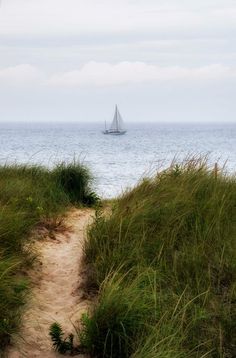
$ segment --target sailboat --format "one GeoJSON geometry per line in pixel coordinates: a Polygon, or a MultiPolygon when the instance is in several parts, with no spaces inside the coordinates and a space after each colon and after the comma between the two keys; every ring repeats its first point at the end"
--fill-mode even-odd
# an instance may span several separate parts
{"type": "Polygon", "coordinates": [[[115,108],[115,113],[113,119],[110,129],[107,129],[106,126],[106,121],[105,124],[105,130],[102,132],[105,134],[118,135],[122,135],[126,133],[126,131],[124,128],[124,123],[117,106],[117,104],[115,108]]]}

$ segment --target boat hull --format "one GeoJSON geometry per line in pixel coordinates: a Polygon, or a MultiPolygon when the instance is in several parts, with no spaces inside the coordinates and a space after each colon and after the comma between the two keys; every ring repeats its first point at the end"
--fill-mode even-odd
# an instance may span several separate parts
{"type": "Polygon", "coordinates": [[[110,131],[106,130],[108,131],[103,131],[103,134],[108,135],[116,135],[114,136],[123,135],[127,132],[125,131],[110,131]]]}

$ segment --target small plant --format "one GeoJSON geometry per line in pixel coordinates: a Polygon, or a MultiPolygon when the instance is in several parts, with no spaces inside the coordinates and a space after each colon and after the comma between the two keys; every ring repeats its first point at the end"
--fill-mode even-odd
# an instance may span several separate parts
{"type": "Polygon", "coordinates": [[[86,204],[88,206],[94,206],[95,204],[99,206],[101,202],[100,198],[98,196],[95,192],[91,191],[90,193],[86,194],[85,198],[84,199],[84,204],[86,204]]]}
{"type": "Polygon", "coordinates": [[[75,335],[71,334],[66,338],[62,338],[64,337],[64,333],[60,324],[56,322],[50,326],[50,329],[49,334],[53,343],[54,350],[62,354],[64,354],[68,352],[71,354],[73,354],[74,350],[73,340],[75,335]]]}
{"type": "Polygon", "coordinates": [[[181,166],[179,164],[175,164],[171,171],[172,175],[175,177],[177,177],[181,175],[182,171],[181,166]]]}

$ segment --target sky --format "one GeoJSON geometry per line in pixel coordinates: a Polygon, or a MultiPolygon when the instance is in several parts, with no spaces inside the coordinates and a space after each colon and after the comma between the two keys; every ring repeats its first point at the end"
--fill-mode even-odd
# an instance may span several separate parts
{"type": "Polygon", "coordinates": [[[73,0],[0,0],[0,121],[54,121],[103,122],[112,118],[116,102],[126,122],[236,122],[236,0],[73,0]]]}

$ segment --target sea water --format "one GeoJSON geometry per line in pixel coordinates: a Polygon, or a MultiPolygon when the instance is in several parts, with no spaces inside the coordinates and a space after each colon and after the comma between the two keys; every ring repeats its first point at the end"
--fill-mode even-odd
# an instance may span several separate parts
{"type": "Polygon", "coordinates": [[[95,179],[94,184],[95,189],[102,197],[107,198],[118,195],[127,188],[135,185],[142,177],[153,174],[157,171],[168,166],[174,158],[180,161],[188,156],[197,155],[208,155],[210,164],[218,161],[222,166],[226,163],[227,172],[236,173],[236,123],[226,124],[177,124],[143,123],[129,124],[127,134],[120,136],[102,135],[103,125],[95,123],[0,123],[0,163],[22,163],[26,164],[33,163],[53,167],[57,162],[79,160],[88,166],[91,170],[95,179]]]}

